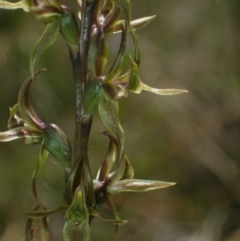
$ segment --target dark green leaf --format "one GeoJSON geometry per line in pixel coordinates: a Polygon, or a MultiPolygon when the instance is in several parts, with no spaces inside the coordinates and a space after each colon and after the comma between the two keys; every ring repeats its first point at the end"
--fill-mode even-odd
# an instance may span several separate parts
{"type": "Polygon", "coordinates": [[[96,79],[92,80],[88,83],[84,92],[83,103],[83,107],[85,115],[86,114],[91,114],[97,107],[100,101],[100,100],[102,93],[102,89],[103,83],[101,79],[96,79]]]}
{"type": "Polygon", "coordinates": [[[79,47],[79,30],[78,26],[77,21],[74,15],[68,8],[64,7],[62,7],[63,13],[62,11],[62,16],[60,26],[60,30],[62,35],[66,42],[68,46],[77,46],[78,49],[79,47]]]}
{"type": "Polygon", "coordinates": [[[65,134],[57,125],[53,124],[49,124],[43,129],[43,133],[44,137],[43,147],[48,151],[65,167],[69,167],[71,166],[71,162],[72,154],[71,147],[66,135],[65,134]]]}

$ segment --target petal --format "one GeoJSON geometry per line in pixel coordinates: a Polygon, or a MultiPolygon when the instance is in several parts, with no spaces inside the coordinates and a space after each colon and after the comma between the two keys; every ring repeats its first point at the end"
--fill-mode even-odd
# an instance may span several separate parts
{"type": "Polygon", "coordinates": [[[101,119],[101,120],[108,132],[110,132],[113,137],[117,140],[119,149],[118,158],[118,160],[122,158],[124,147],[125,140],[124,135],[124,133],[119,121],[119,115],[118,117],[119,107],[118,102],[115,100],[109,99],[106,95],[106,94],[101,95],[101,99],[98,107],[99,115],[101,119]]]}
{"type": "Polygon", "coordinates": [[[12,129],[18,127],[24,126],[24,122],[23,121],[17,114],[18,108],[18,104],[15,104],[11,109],[10,107],[10,111],[7,127],[8,129],[12,129]]]}
{"type": "Polygon", "coordinates": [[[6,142],[22,138],[26,138],[30,137],[35,138],[41,138],[42,135],[43,134],[38,131],[30,129],[32,128],[26,127],[18,127],[4,132],[0,132],[0,142],[6,142]]]}
{"type": "Polygon", "coordinates": [[[97,180],[102,181],[106,180],[112,168],[113,164],[116,160],[117,155],[117,151],[116,144],[115,144],[113,139],[109,137],[109,144],[107,154],[104,161],[99,170],[97,176],[97,180]]]}
{"type": "MultiPolygon", "coordinates": [[[[21,118],[24,122],[27,125],[37,130],[41,130],[45,125],[38,116],[32,107],[29,101],[29,90],[33,80],[31,77],[27,79],[22,85],[18,95],[18,103],[17,107],[21,118]]],[[[36,76],[40,73],[46,69],[43,69],[36,72],[36,76]]]]}
{"type": "Polygon", "coordinates": [[[153,15],[153,16],[144,17],[137,19],[131,21],[130,24],[131,28],[134,30],[138,29],[142,27],[144,27],[150,23],[156,16],[157,15],[153,15]]]}
{"type": "MultiPolygon", "coordinates": [[[[140,28],[144,27],[150,23],[156,16],[157,15],[153,15],[153,16],[144,17],[130,21],[130,28],[134,31],[140,28]]],[[[108,29],[107,28],[107,33],[111,33],[113,34],[120,33],[122,31],[120,25],[126,20],[119,20],[115,25],[108,29]]]]}
{"type": "Polygon", "coordinates": [[[69,167],[71,166],[71,162],[72,154],[71,147],[66,135],[65,134],[57,125],[53,124],[49,124],[43,129],[43,133],[44,137],[43,147],[53,155],[64,167],[69,167]]]}
{"type": "Polygon", "coordinates": [[[154,93],[158,95],[176,95],[184,93],[185,93],[189,92],[187,90],[177,89],[161,89],[153,88],[143,83],[141,83],[142,90],[148,91],[154,93]]]}
{"type": "Polygon", "coordinates": [[[23,8],[23,6],[22,1],[21,1],[14,3],[0,0],[0,8],[4,9],[8,9],[12,10],[16,9],[23,8]]]}
{"type": "Polygon", "coordinates": [[[113,64],[110,69],[105,79],[104,83],[109,84],[111,84],[113,79],[115,79],[121,72],[122,63],[125,52],[126,47],[127,33],[126,25],[122,23],[121,30],[122,28],[122,33],[120,45],[118,52],[113,64]]]}
{"type": "Polygon", "coordinates": [[[115,194],[123,192],[145,192],[168,187],[176,184],[177,183],[168,182],[156,181],[148,180],[130,179],[127,179],[119,181],[118,182],[107,187],[107,192],[110,194],[115,194]]]}

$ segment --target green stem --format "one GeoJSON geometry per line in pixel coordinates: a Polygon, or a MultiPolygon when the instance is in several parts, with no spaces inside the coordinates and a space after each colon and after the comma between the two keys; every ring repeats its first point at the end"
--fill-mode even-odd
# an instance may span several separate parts
{"type": "Polygon", "coordinates": [[[79,48],[77,49],[69,48],[69,52],[72,64],[73,71],[74,77],[74,82],[75,102],[75,133],[74,148],[74,152],[73,165],[76,163],[79,158],[81,154],[80,154],[82,149],[81,147],[82,143],[81,124],[81,117],[84,113],[83,112],[83,104],[82,106],[83,100],[82,102],[83,96],[83,91],[84,91],[82,83],[81,72],[80,57],[80,53],[79,48]]]}
{"type": "Polygon", "coordinates": [[[87,62],[89,49],[91,37],[91,30],[94,17],[95,9],[99,0],[83,0],[82,7],[81,27],[80,34],[80,49],[81,69],[81,73],[83,80],[83,88],[87,81],[87,62]]]}

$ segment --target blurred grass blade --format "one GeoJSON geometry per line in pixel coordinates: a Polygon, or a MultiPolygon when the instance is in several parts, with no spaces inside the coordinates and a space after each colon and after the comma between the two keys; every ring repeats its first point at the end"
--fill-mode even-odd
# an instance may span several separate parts
{"type": "Polygon", "coordinates": [[[107,192],[110,194],[115,194],[123,192],[145,192],[168,187],[175,185],[177,183],[169,182],[156,181],[148,180],[130,179],[126,179],[124,180],[118,181],[118,182],[107,187],[107,192]]]}

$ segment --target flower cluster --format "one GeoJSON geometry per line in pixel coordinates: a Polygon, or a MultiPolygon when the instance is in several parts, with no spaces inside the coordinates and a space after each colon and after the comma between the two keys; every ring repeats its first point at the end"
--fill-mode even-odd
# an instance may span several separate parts
{"type": "Polygon", "coordinates": [[[119,107],[118,102],[120,98],[125,97],[131,92],[139,94],[143,90],[160,95],[171,95],[180,94],[187,91],[176,89],[155,89],[142,82],[139,75],[140,57],[139,42],[135,31],[151,22],[155,16],[145,17],[131,21],[130,0],[78,0],[79,13],[77,18],[68,7],[62,5],[56,0],[24,0],[14,3],[0,0],[0,8],[11,9],[22,8],[24,11],[34,13],[38,19],[43,19],[46,25],[45,29],[33,48],[30,57],[30,76],[22,85],[19,91],[17,103],[10,111],[10,115],[8,123],[8,130],[0,133],[0,141],[5,142],[25,137],[26,144],[40,144],[41,146],[36,170],[34,171],[32,180],[33,192],[37,203],[36,207],[32,212],[28,213],[28,217],[25,240],[34,240],[34,229],[32,225],[33,219],[42,219],[43,240],[48,240],[49,236],[47,221],[47,215],[59,211],[64,211],[66,220],[63,230],[63,241],[83,240],[88,241],[90,236],[90,224],[95,216],[112,222],[117,226],[127,222],[121,220],[111,199],[111,195],[123,192],[144,192],[174,185],[173,183],[149,180],[134,179],[134,170],[124,150],[125,142],[125,136],[119,120],[119,107]],[[75,138],[73,151],[66,135],[57,125],[44,123],[37,115],[29,100],[29,93],[31,84],[36,82],[37,75],[44,70],[36,71],[37,61],[41,55],[59,36],[63,37],[68,48],[73,70],[75,91],[75,138]],[[64,169],[66,184],[66,190],[64,195],[65,203],[53,209],[47,209],[38,198],[36,187],[36,179],[49,153],[57,159],[64,169]],[[106,129],[101,133],[109,139],[109,144],[106,156],[99,169],[96,179],[92,179],[88,156],[88,140],[91,127],[92,118],[94,111],[98,111],[101,121],[106,129]],[[107,38],[113,34],[120,34],[119,49],[110,68],[105,68],[109,58],[107,38]],[[108,205],[113,214],[113,219],[108,219],[102,217],[99,211],[104,203],[108,205]],[[127,38],[129,34],[134,44],[134,54],[126,53],[127,38]]]}

